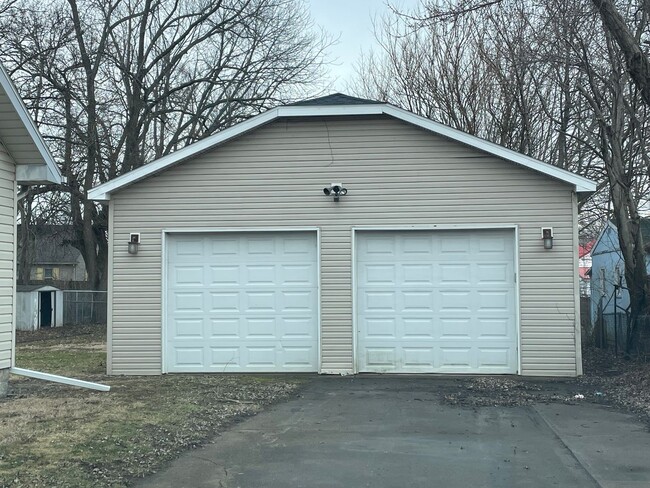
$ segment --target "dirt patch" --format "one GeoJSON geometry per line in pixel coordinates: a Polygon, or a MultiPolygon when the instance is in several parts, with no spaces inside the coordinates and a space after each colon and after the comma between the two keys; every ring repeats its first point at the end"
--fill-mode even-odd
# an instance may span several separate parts
{"type": "Polygon", "coordinates": [[[650,362],[639,359],[626,359],[622,357],[616,357],[609,352],[594,348],[590,348],[583,352],[584,360],[585,376],[578,379],[578,383],[582,385],[587,389],[597,392],[599,396],[603,401],[637,414],[650,425],[650,362]]]}
{"type": "Polygon", "coordinates": [[[496,406],[523,406],[538,403],[558,402],[565,403],[571,403],[577,401],[574,395],[580,395],[575,381],[571,380],[566,381],[556,380],[552,382],[539,380],[517,379],[509,377],[501,377],[488,376],[472,378],[464,380],[455,387],[448,388],[442,394],[441,398],[443,403],[471,407],[496,406]]]}
{"type": "Polygon", "coordinates": [[[16,331],[16,341],[17,345],[33,343],[49,343],[60,344],[81,343],[96,342],[105,343],[107,331],[106,325],[75,325],[70,326],[51,328],[42,328],[35,331],[16,331]]]}
{"type": "Polygon", "coordinates": [[[574,404],[585,402],[610,405],[638,415],[650,427],[650,363],[639,360],[626,360],[620,357],[615,357],[608,352],[593,348],[583,350],[583,360],[584,376],[573,379],[555,379],[551,381],[544,379],[493,376],[469,378],[450,383],[441,391],[441,401],[447,404],[471,407],[488,406],[523,406],[538,403],[557,403],[574,404]]]}

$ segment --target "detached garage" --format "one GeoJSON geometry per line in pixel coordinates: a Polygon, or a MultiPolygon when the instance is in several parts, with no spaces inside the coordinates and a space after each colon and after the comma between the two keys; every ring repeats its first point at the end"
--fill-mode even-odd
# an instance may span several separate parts
{"type": "Polygon", "coordinates": [[[577,199],[595,190],[595,184],[587,179],[383,103],[338,94],[275,108],[95,188],[89,197],[109,203],[109,374],[150,374],[195,372],[446,373],[570,376],[581,374],[579,303],[577,261],[577,199]]]}

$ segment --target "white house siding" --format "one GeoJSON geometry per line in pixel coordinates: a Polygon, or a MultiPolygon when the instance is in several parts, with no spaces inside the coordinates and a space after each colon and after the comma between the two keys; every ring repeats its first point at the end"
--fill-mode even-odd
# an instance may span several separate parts
{"type": "Polygon", "coordinates": [[[15,284],[14,273],[15,239],[15,198],[16,193],[15,176],[15,164],[3,146],[0,143],[0,369],[11,367],[12,355],[14,302],[14,288],[15,284]]]}
{"type": "Polygon", "coordinates": [[[521,374],[571,376],[579,371],[576,361],[576,290],[573,192],[569,185],[391,118],[364,118],[280,120],[121,191],[111,197],[112,241],[111,323],[110,374],[160,374],[161,365],[162,230],[167,229],[271,228],[321,227],[321,372],[340,373],[353,371],[352,288],[352,226],[406,226],[516,224],[519,230],[521,374]],[[332,182],[342,182],[350,192],[337,203],[322,194],[322,188],[332,182]],[[544,251],[540,235],[541,226],[554,227],[554,249],[544,251]],[[140,232],[142,243],[136,256],[126,253],[129,232],[140,232]]]}

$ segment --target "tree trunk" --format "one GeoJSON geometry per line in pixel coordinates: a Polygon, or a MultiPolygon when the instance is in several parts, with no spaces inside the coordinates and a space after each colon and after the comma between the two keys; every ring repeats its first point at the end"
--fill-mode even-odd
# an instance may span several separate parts
{"type": "Polygon", "coordinates": [[[617,139],[612,135],[611,128],[608,132],[611,143],[611,159],[606,166],[611,192],[614,219],[618,232],[619,245],[625,266],[625,279],[630,299],[630,313],[628,317],[628,329],[631,333],[627,336],[626,352],[631,353],[637,343],[638,334],[637,325],[639,316],[645,312],[647,307],[648,285],[644,245],[640,227],[641,218],[630,188],[630,179],[624,168],[621,147],[617,139]]]}
{"type": "Polygon", "coordinates": [[[650,105],[650,61],[642,49],[639,43],[626,24],[623,18],[616,8],[612,0],[591,0],[600,14],[605,30],[614,38],[622,53],[624,54],[627,68],[631,76],[633,81],[640,91],[642,97],[646,104],[650,105]]]}

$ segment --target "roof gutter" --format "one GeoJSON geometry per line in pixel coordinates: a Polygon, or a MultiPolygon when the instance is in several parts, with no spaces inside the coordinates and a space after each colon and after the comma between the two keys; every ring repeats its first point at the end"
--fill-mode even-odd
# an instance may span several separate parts
{"type": "Polygon", "coordinates": [[[11,367],[9,371],[12,374],[59,383],[73,386],[107,392],[110,391],[110,386],[97,383],[80,380],[62,376],[16,367],[11,367]]]}

